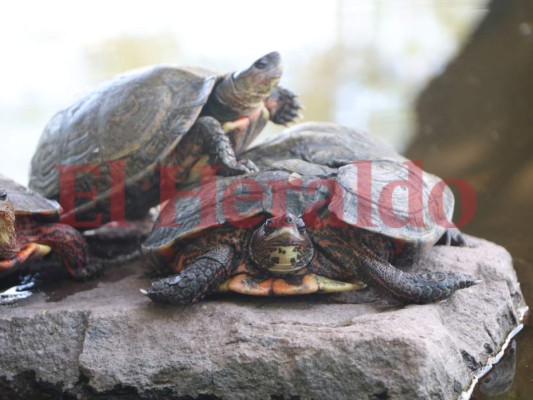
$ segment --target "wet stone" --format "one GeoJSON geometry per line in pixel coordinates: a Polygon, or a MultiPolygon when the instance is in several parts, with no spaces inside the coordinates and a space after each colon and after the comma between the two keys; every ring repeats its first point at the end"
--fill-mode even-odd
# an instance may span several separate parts
{"type": "Polygon", "coordinates": [[[484,280],[481,284],[459,291],[446,301],[428,305],[403,305],[392,302],[370,290],[334,295],[312,295],[290,298],[263,298],[221,294],[201,303],[190,306],[155,305],[138,291],[149,286],[149,280],[144,273],[141,261],[108,267],[104,275],[90,285],[73,282],[62,276],[53,286],[53,293],[43,286],[30,297],[0,308],[0,398],[21,399],[39,398],[41,392],[47,391],[49,398],[129,398],[171,399],[186,398],[235,399],[326,399],[382,398],[393,399],[454,399],[469,386],[476,372],[498,353],[507,337],[520,319],[524,303],[509,254],[502,247],[469,236],[469,248],[436,246],[411,268],[417,271],[451,270],[470,274],[484,280]]]}

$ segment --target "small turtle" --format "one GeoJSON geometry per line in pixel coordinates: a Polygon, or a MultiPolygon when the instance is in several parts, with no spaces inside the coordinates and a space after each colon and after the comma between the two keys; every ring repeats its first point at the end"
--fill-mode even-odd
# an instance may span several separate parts
{"type": "Polygon", "coordinates": [[[102,222],[108,221],[115,195],[124,189],[125,204],[118,202],[116,207],[124,207],[126,219],[139,219],[145,216],[149,209],[165,200],[165,194],[160,192],[160,172],[177,184],[197,177],[192,167],[207,163],[221,167],[220,174],[233,175],[256,171],[256,166],[248,160],[237,161],[236,156],[250,144],[269,120],[284,125],[294,120],[298,115],[299,105],[294,94],[278,85],[282,73],[281,58],[276,51],[260,58],[245,70],[223,75],[202,69],[184,68],[161,65],[137,71],[118,77],[53,117],[44,130],[31,164],[30,188],[51,199],[71,201],[69,205],[61,204],[65,210],[64,218],[72,220],[74,214],[76,220],[93,222],[99,212],[103,213],[102,222]],[[82,192],[96,193],[96,201],[87,201],[82,192]]]}
{"type": "Polygon", "coordinates": [[[409,303],[430,303],[446,298],[458,289],[477,284],[477,280],[467,275],[453,272],[418,273],[401,271],[398,267],[409,266],[419,254],[435,244],[443,236],[453,211],[453,195],[439,178],[393,159],[377,159],[372,162],[372,172],[356,162],[335,169],[295,159],[276,162],[269,170],[245,177],[220,178],[216,181],[190,187],[171,200],[163,210],[151,234],[141,248],[153,266],[169,267],[181,273],[154,282],[144,293],[153,300],[180,304],[199,301],[213,291],[230,291],[254,295],[283,295],[352,290],[364,286],[361,281],[378,287],[401,301],[409,303]],[[426,202],[436,184],[442,184],[442,207],[409,206],[412,191],[417,189],[426,202]],[[403,180],[410,176],[421,185],[404,190],[387,191],[388,183],[403,180]],[[357,193],[358,182],[371,182],[372,191],[357,193]]]}
{"type": "Polygon", "coordinates": [[[47,199],[6,177],[0,174],[0,276],[14,271],[23,263],[43,257],[52,250],[61,256],[63,264],[73,278],[84,279],[89,277],[101,269],[100,261],[92,259],[89,255],[88,247],[82,235],[75,229],[67,225],[51,222],[58,219],[61,209],[57,202],[47,199]]]}

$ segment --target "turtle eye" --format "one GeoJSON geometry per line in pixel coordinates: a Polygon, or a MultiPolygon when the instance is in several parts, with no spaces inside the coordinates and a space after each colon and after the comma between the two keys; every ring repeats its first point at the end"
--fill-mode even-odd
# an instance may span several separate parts
{"type": "Polygon", "coordinates": [[[258,60],[254,63],[254,67],[258,69],[263,69],[267,67],[269,63],[267,59],[264,57],[258,60]]]}
{"type": "Polygon", "coordinates": [[[1,189],[0,190],[0,201],[2,201],[6,200],[7,196],[7,192],[5,190],[1,189]]]}
{"type": "Polygon", "coordinates": [[[263,228],[265,233],[268,234],[272,233],[274,231],[273,224],[272,220],[271,219],[267,219],[269,220],[265,221],[264,226],[263,228]]]}
{"type": "Polygon", "coordinates": [[[291,216],[287,216],[285,219],[286,223],[288,224],[292,224],[293,222],[293,218],[291,216]]]}

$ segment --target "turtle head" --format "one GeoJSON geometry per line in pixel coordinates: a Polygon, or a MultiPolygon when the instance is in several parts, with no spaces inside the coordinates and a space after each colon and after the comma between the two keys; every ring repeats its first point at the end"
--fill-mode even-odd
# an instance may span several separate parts
{"type": "Polygon", "coordinates": [[[9,199],[5,190],[0,187],[0,259],[11,258],[16,252],[16,243],[15,220],[15,211],[12,203],[9,199]]]}
{"type": "Polygon", "coordinates": [[[255,61],[250,67],[242,71],[234,73],[232,76],[236,90],[242,93],[249,93],[250,96],[253,93],[255,97],[261,96],[261,100],[268,96],[277,85],[282,75],[282,67],[280,54],[277,52],[272,52],[255,61]]]}
{"type": "Polygon", "coordinates": [[[250,255],[253,261],[260,267],[274,273],[290,273],[299,270],[307,265],[312,259],[314,252],[314,248],[309,236],[306,231],[306,227],[303,220],[291,214],[285,214],[280,216],[267,219],[253,234],[250,244],[250,255]]]}
{"type": "Polygon", "coordinates": [[[263,101],[269,96],[277,85],[282,75],[282,69],[281,58],[278,52],[272,52],[255,61],[251,66],[244,70],[229,74],[222,79],[216,87],[214,95],[216,105],[211,112],[215,115],[218,113],[222,113],[221,117],[233,118],[240,116],[248,115],[250,112],[260,106],[263,101]]]}

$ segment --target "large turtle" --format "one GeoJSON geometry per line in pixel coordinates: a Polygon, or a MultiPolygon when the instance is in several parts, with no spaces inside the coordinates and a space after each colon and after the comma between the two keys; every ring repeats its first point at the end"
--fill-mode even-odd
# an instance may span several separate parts
{"type": "MultiPolygon", "coordinates": [[[[241,155],[251,160],[262,169],[266,169],[276,165],[279,160],[298,159],[334,168],[357,161],[376,161],[384,158],[397,160],[399,162],[409,162],[409,160],[397,152],[387,144],[375,137],[370,136],[350,127],[330,122],[308,122],[298,124],[269,137],[260,144],[246,151],[241,155]]],[[[465,240],[461,232],[456,227],[449,227],[444,233],[438,244],[452,244],[461,246],[465,244],[465,240]]],[[[444,201],[449,201],[447,206],[453,209],[453,197],[446,197],[444,201]]]]}
{"type": "Polygon", "coordinates": [[[351,290],[362,286],[361,281],[379,287],[401,301],[411,303],[427,303],[444,299],[458,289],[477,284],[477,279],[455,272],[416,273],[403,271],[399,268],[410,264],[419,254],[435,244],[446,232],[453,210],[453,195],[444,182],[414,166],[392,158],[375,159],[370,164],[366,161],[355,162],[336,169],[296,159],[273,162],[270,169],[245,177],[221,178],[203,185],[190,187],[171,200],[163,210],[153,231],[143,245],[143,251],[155,267],[169,267],[181,273],[155,281],[145,293],[153,300],[180,304],[199,301],[213,291],[230,291],[255,295],[282,295],[351,290]],[[406,187],[402,190],[392,190],[390,183],[401,182],[406,187]],[[424,199],[423,203],[410,204],[413,195],[424,199]],[[362,185],[370,185],[371,190],[360,190],[362,185]],[[437,187],[440,200],[433,196],[437,187]]]}
{"type": "Polygon", "coordinates": [[[64,220],[73,223],[75,218],[79,227],[88,226],[93,227],[104,221],[125,216],[129,219],[143,218],[150,208],[164,200],[165,193],[160,193],[160,173],[179,184],[198,175],[190,172],[195,165],[202,165],[209,157],[209,164],[219,166],[221,174],[234,175],[258,170],[249,160],[237,160],[235,155],[245,149],[263,128],[269,119],[278,124],[287,124],[296,118],[300,107],[293,93],[277,85],[282,73],[280,54],[273,52],[260,58],[245,70],[223,75],[202,69],[156,66],[120,76],[54,116],[45,128],[32,160],[30,187],[48,198],[60,200],[65,211],[64,220]],[[92,193],[97,202],[87,199],[87,193],[92,193]],[[102,219],[98,221],[98,212],[103,212],[102,219]]]}
{"type": "Polygon", "coordinates": [[[64,266],[74,278],[84,279],[89,277],[101,269],[101,262],[90,256],[88,247],[82,235],[76,230],[70,226],[54,222],[59,218],[60,207],[57,202],[45,198],[8,178],[0,174],[0,276],[14,271],[25,262],[43,257],[52,250],[60,255],[64,266]]]}

